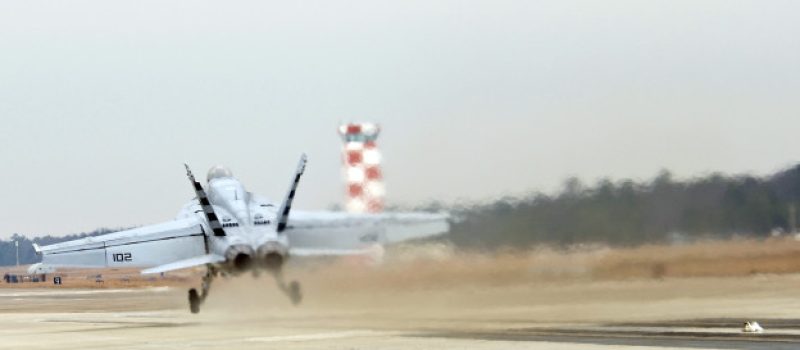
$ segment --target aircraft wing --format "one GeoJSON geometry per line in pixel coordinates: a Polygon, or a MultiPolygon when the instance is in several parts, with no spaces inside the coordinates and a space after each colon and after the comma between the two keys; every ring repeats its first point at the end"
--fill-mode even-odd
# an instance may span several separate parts
{"type": "Polygon", "coordinates": [[[363,254],[365,247],[376,244],[385,245],[409,240],[435,236],[446,233],[449,229],[448,214],[424,213],[419,212],[407,213],[354,214],[342,212],[321,211],[317,212],[292,211],[288,221],[287,232],[290,245],[290,254],[299,256],[318,255],[340,255],[363,254]]]}
{"type": "Polygon", "coordinates": [[[166,264],[206,254],[204,231],[198,219],[194,218],[187,218],[154,225],[145,226],[104,235],[79,239],[46,246],[34,246],[36,252],[42,256],[42,263],[51,266],[74,267],[146,267],[166,264]]]}

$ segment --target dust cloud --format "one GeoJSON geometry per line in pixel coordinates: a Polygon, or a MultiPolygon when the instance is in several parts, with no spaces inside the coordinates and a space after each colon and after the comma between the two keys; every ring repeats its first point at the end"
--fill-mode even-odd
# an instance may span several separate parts
{"type": "MultiPolygon", "coordinates": [[[[304,302],[294,307],[269,275],[254,277],[250,274],[216,281],[200,316],[233,321],[270,318],[282,325],[290,325],[303,319],[325,320],[348,327],[368,325],[395,329],[415,320],[442,321],[437,327],[459,324],[460,320],[473,323],[499,318],[512,320],[538,318],[551,321],[594,320],[639,320],[648,318],[648,308],[662,317],[690,312],[709,310],[709,315],[717,315],[721,309],[710,307],[710,300],[726,297],[749,299],[751,294],[771,293],[771,284],[799,284],[794,274],[800,270],[800,243],[790,239],[709,241],[683,246],[643,246],[635,248],[615,249],[602,246],[577,246],[565,249],[544,247],[528,250],[503,250],[492,252],[465,251],[440,243],[392,247],[381,265],[366,259],[324,259],[290,263],[286,270],[287,280],[299,280],[303,286],[304,302]],[[661,305],[678,296],[696,301],[698,306],[680,311],[661,305]]],[[[737,307],[722,309],[730,311],[743,310],[737,307]]]]}

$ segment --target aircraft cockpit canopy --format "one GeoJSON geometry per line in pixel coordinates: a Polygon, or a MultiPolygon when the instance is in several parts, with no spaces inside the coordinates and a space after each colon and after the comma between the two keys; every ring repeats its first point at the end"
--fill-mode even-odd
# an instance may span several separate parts
{"type": "Polygon", "coordinates": [[[222,178],[229,178],[233,177],[231,170],[224,166],[219,165],[212,167],[208,172],[207,179],[208,183],[215,179],[222,178]]]}

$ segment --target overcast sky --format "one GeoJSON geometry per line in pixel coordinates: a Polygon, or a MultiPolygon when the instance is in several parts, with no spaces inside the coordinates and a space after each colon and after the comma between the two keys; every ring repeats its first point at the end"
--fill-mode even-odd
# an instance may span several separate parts
{"type": "Polygon", "coordinates": [[[1,1],[0,11],[0,239],[14,233],[59,235],[105,227],[121,227],[168,221],[193,194],[182,168],[187,161],[201,178],[214,163],[228,164],[249,190],[274,198],[283,197],[299,153],[308,152],[310,165],[298,193],[297,208],[322,209],[343,200],[337,126],[343,120],[372,120],[384,126],[378,142],[383,151],[389,204],[414,204],[431,200],[480,200],[535,191],[555,192],[566,177],[575,175],[591,183],[601,177],[647,179],[666,167],[682,178],[715,171],[764,174],[795,164],[800,155],[800,3],[789,1],[375,1],[155,1],[1,1]]]}

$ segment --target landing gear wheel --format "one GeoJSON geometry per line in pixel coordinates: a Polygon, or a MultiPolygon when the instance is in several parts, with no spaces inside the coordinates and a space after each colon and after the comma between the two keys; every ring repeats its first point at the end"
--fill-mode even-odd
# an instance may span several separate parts
{"type": "Polygon", "coordinates": [[[189,290],[188,297],[190,305],[190,309],[191,313],[195,314],[199,313],[199,309],[201,300],[199,295],[196,289],[193,288],[189,290]]]}
{"type": "Polygon", "coordinates": [[[299,305],[302,300],[302,296],[300,284],[296,281],[292,281],[289,285],[288,290],[288,294],[293,305],[299,305]]]}

